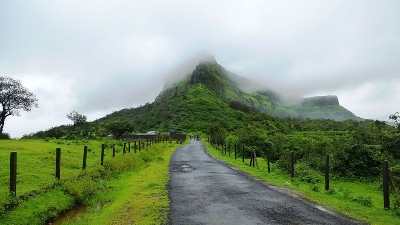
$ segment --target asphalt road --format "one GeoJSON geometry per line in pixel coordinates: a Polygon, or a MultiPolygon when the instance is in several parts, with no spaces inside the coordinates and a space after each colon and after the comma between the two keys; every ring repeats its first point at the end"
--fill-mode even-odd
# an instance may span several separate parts
{"type": "Polygon", "coordinates": [[[362,224],[357,221],[336,213],[331,212],[319,206],[295,196],[283,193],[280,189],[266,184],[243,173],[213,158],[206,153],[204,143],[192,140],[190,144],[178,148],[171,157],[170,166],[171,179],[168,185],[170,200],[171,198],[169,219],[173,225],[218,224],[312,224],[330,224],[334,225],[347,224],[362,224]]]}

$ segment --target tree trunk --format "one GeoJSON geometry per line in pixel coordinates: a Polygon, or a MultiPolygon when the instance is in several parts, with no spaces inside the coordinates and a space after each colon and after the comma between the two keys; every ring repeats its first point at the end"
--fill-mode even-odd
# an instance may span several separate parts
{"type": "Polygon", "coordinates": [[[0,116],[0,134],[4,133],[3,132],[4,125],[6,117],[4,113],[1,113],[0,116]]]}

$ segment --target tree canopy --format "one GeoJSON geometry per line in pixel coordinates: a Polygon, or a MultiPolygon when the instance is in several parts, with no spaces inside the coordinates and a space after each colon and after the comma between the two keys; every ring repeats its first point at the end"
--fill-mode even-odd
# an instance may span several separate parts
{"type": "Polygon", "coordinates": [[[87,121],[87,117],[86,116],[75,111],[70,112],[72,113],[67,114],[67,116],[66,117],[72,121],[73,121],[74,124],[73,125],[74,127],[80,124],[82,124],[86,122],[87,121]]]}
{"type": "Polygon", "coordinates": [[[9,116],[20,116],[20,110],[31,111],[32,107],[38,107],[38,100],[33,93],[30,92],[27,88],[23,87],[20,81],[6,76],[0,78],[0,102],[1,106],[0,117],[0,134],[2,134],[6,118],[9,116]]]}
{"type": "Polygon", "coordinates": [[[119,139],[122,135],[126,133],[131,132],[134,130],[134,126],[133,123],[127,120],[121,120],[117,121],[113,121],[106,125],[106,129],[115,136],[116,139],[119,139]]]}

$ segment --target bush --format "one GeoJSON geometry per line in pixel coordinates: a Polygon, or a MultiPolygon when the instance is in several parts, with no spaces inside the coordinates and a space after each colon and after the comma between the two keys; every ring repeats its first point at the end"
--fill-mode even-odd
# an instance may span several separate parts
{"type": "Polygon", "coordinates": [[[11,139],[9,134],[7,133],[1,133],[0,136],[0,140],[7,140],[11,139]]]}
{"type": "Polygon", "coordinates": [[[321,180],[321,175],[317,172],[311,169],[307,164],[303,162],[298,162],[300,163],[295,164],[295,176],[299,178],[301,181],[306,182],[312,184],[316,184],[320,182],[321,180]]]}

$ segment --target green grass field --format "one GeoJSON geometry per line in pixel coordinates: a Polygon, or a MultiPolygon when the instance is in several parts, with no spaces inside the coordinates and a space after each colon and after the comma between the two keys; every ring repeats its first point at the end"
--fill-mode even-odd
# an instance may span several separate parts
{"type": "MultiPolygon", "coordinates": [[[[383,208],[383,195],[380,186],[380,182],[345,181],[341,180],[330,180],[330,190],[325,192],[324,188],[323,177],[321,177],[322,182],[313,185],[305,182],[301,182],[298,178],[291,179],[290,174],[282,172],[272,164],[271,169],[271,173],[268,173],[266,160],[262,158],[258,158],[259,169],[249,166],[250,160],[246,158],[244,163],[239,156],[235,161],[233,153],[231,156],[225,155],[211,146],[210,143],[205,142],[208,151],[216,158],[224,161],[232,165],[253,176],[263,180],[272,185],[280,187],[284,187],[294,191],[301,196],[325,207],[330,210],[339,212],[367,223],[379,225],[400,224],[400,217],[395,215],[394,210],[388,210],[383,208]]],[[[395,197],[391,196],[392,204],[395,197]]]]}
{"type": "Polygon", "coordinates": [[[110,180],[118,181],[120,174],[145,168],[149,163],[159,160],[166,150],[175,149],[178,145],[174,143],[152,145],[137,153],[133,153],[133,144],[131,148],[131,153],[122,154],[123,143],[107,140],[103,142],[93,141],[64,141],[55,139],[46,141],[40,140],[0,140],[0,161],[2,166],[0,170],[0,202],[2,206],[0,210],[0,224],[42,224],[48,219],[57,215],[62,211],[71,207],[77,203],[89,204],[100,201],[101,193],[107,193],[114,184],[110,184],[110,180]],[[17,187],[16,198],[9,197],[9,167],[10,153],[15,151],[18,155],[17,166],[17,187]],[[62,148],[61,161],[61,177],[59,181],[55,178],[55,148],[62,148]],[[84,146],[88,146],[87,166],[86,170],[82,170],[83,150],[84,146]],[[106,145],[104,161],[104,166],[100,165],[102,144],[106,145]],[[112,157],[112,144],[116,144],[116,157],[112,157]]]}

